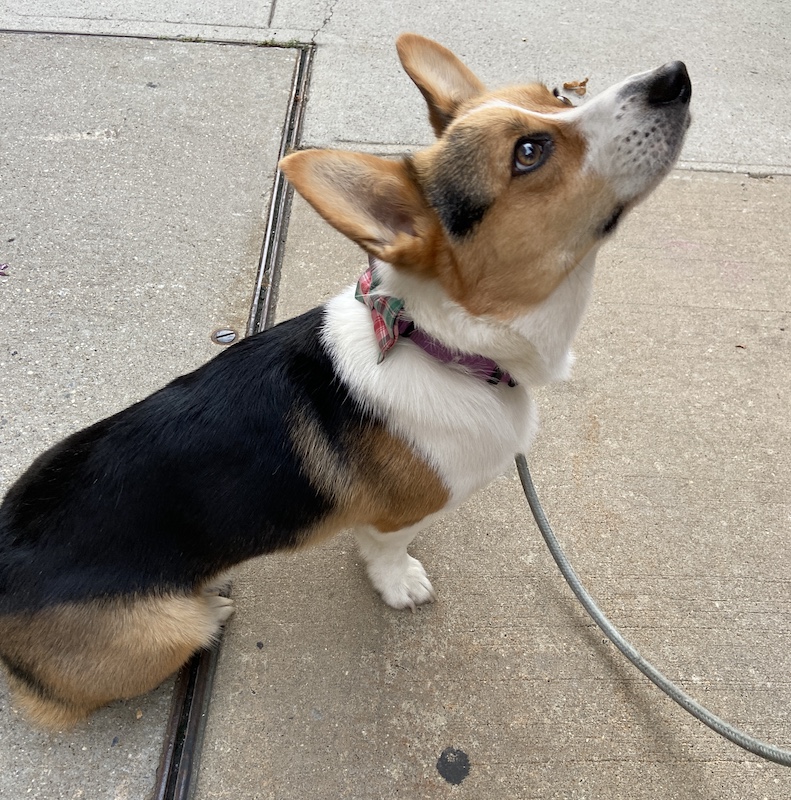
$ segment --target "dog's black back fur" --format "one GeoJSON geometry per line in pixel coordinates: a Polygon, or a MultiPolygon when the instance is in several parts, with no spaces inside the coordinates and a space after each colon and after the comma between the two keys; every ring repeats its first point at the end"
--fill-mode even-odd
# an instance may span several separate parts
{"type": "Polygon", "coordinates": [[[201,368],[174,381],[142,401],[71,436],[41,455],[10,489],[0,509],[0,614],[39,609],[56,603],[188,588],[247,558],[299,543],[299,533],[331,511],[332,499],[308,484],[289,436],[289,414],[296,406],[318,426],[335,455],[343,459],[342,439],[353,427],[378,424],[360,410],[334,374],[318,334],[324,312],[319,308],[233,345],[201,368]]]}

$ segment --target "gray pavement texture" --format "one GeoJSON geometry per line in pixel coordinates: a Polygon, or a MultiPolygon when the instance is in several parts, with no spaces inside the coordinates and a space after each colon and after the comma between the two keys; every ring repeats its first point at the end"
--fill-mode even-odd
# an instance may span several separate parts
{"type": "MultiPolygon", "coordinates": [[[[245,328],[295,57],[294,51],[124,39],[0,34],[0,117],[5,123],[0,145],[0,262],[9,263],[8,277],[0,278],[0,494],[39,452],[67,434],[136,401],[174,377],[201,364],[218,350],[208,336],[218,327],[245,328]]],[[[0,679],[0,797],[143,799],[152,789],[170,703],[171,683],[147,697],[113,705],[71,733],[49,735],[33,732],[10,706],[5,681],[0,679]]]]}
{"type": "MultiPolygon", "coordinates": [[[[304,0],[126,3],[115,0],[6,0],[0,6],[0,171],[0,260],[12,266],[0,281],[0,492],[40,450],[64,434],[122,407],[214,354],[207,333],[223,325],[244,329],[291,75],[294,51],[167,40],[171,38],[317,44],[302,143],[397,154],[430,141],[421,97],[398,67],[393,40],[404,29],[433,36],[456,51],[491,85],[540,78],[551,84],[590,75],[592,91],[674,57],[686,60],[692,76],[694,121],[679,169],[629,220],[600,256],[595,298],[577,343],[578,363],[570,382],[541,391],[542,432],[529,460],[547,512],[594,596],[641,651],[719,714],[768,740],[791,747],[788,535],[791,518],[791,281],[790,110],[780,99],[788,63],[791,5],[766,0],[748,5],[586,2],[553,5],[304,0]]],[[[241,569],[233,588],[238,607],[223,645],[198,778],[199,800],[347,798],[643,798],[788,800],[791,772],[746,755],[702,728],[629,667],[592,625],[555,572],[511,472],[419,538],[414,546],[438,589],[438,601],[412,615],[386,609],[370,587],[350,539],[343,536],[303,554],[265,559],[241,569]],[[441,776],[436,763],[449,747],[467,754],[470,774],[456,786],[441,776]]],[[[149,696],[110,707],[74,733],[33,733],[10,708],[0,680],[0,796],[11,798],[145,798],[152,784],[170,695],[169,684],[149,696]]],[[[294,205],[277,304],[279,320],[320,302],[362,271],[363,256],[298,200],[294,205]]]]}
{"type": "Polygon", "coordinates": [[[272,0],[268,3],[237,0],[192,3],[185,0],[123,2],[119,0],[5,0],[0,6],[0,28],[158,36],[183,36],[254,42],[317,42],[318,48],[303,139],[304,144],[397,153],[430,142],[431,132],[411,84],[398,65],[393,42],[399,33],[409,29],[440,40],[470,63],[485,82],[501,85],[539,78],[550,84],[589,76],[591,90],[597,92],[628,75],[679,57],[686,61],[695,86],[695,121],[682,156],[685,167],[790,174],[791,108],[775,99],[783,90],[791,45],[791,5],[780,0],[756,0],[750,3],[688,3],[600,0],[574,0],[562,3],[531,3],[495,0],[484,5],[467,0],[422,3],[409,0],[272,0]]]}

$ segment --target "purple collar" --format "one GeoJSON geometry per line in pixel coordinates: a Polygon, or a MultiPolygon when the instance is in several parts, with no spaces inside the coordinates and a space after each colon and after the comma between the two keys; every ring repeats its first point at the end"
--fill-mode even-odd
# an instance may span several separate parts
{"type": "Polygon", "coordinates": [[[493,360],[482,355],[462,353],[452,349],[423,331],[415,327],[414,322],[405,316],[403,300],[383,295],[375,291],[378,284],[374,269],[374,260],[369,258],[370,265],[358,282],[355,297],[370,309],[380,353],[380,363],[399,337],[407,338],[440,363],[456,365],[466,370],[472,375],[491,384],[505,383],[512,388],[518,383],[493,360]]]}

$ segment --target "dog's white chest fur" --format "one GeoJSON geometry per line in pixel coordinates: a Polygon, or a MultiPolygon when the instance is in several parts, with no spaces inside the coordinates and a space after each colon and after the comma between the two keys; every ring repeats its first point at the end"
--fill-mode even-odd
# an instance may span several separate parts
{"type": "Polygon", "coordinates": [[[398,275],[387,265],[378,262],[390,290],[407,296],[407,308],[420,328],[461,351],[480,353],[492,358],[518,380],[518,386],[493,385],[440,362],[409,341],[400,341],[380,364],[369,310],[355,299],[352,286],[327,304],[325,342],[339,374],[358,401],[385,421],[392,432],[409,443],[438,472],[450,493],[449,507],[454,507],[509,467],[516,453],[528,451],[539,425],[530,387],[567,377],[573,360],[569,349],[590,295],[595,254],[591,254],[548,298],[526,314],[508,323],[486,321],[472,316],[446,298],[439,300],[436,288],[398,275]]]}

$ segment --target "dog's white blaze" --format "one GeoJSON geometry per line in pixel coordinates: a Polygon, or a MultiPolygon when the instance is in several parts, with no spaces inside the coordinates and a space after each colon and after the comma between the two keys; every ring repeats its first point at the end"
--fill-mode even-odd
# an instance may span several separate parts
{"type": "Polygon", "coordinates": [[[455,119],[451,125],[455,125],[470,116],[474,114],[488,109],[497,108],[510,110],[525,114],[535,118],[553,120],[553,121],[574,119],[575,113],[579,111],[577,107],[560,110],[555,113],[544,113],[533,110],[502,100],[491,100],[467,110],[465,113],[455,119]]]}

